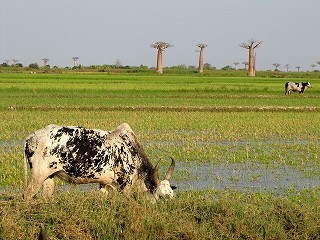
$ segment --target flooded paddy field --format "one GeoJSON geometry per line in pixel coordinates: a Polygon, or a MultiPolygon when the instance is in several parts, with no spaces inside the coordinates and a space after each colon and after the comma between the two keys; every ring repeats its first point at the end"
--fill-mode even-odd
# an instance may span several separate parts
{"type": "Polygon", "coordinates": [[[166,228],[167,239],[205,239],[240,239],[318,239],[320,234],[320,193],[320,143],[320,103],[319,99],[320,87],[319,76],[315,79],[300,79],[310,81],[313,87],[303,95],[284,96],[284,83],[297,79],[281,78],[264,78],[185,76],[123,76],[79,74],[0,74],[0,227],[0,239],[35,239],[39,231],[39,224],[44,223],[51,239],[113,239],[124,238],[124,233],[136,239],[148,239],[138,234],[152,232],[156,235],[163,235],[166,228]],[[29,202],[22,201],[23,182],[24,142],[29,134],[50,124],[66,126],[81,126],[93,129],[112,130],[126,121],[133,129],[153,164],[162,159],[159,173],[161,178],[168,168],[170,156],[177,160],[172,182],[176,187],[177,196],[171,201],[159,201],[156,206],[146,201],[145,197],[129,198],[115,192],[103,199],[97,194],[98,184],[74,185],[57,181],[57,193],[50,199],[37,198],[29,202]],[[194,236],[190,230],[194,228],[194,236]]]}
{"type": "MultiPolygon", "coordinates": [[[[299,140],[274,140],[255,142],[245,141],[227,141],[219,142],[201,141],[192,143],[199,148],[205,147],[209,152],[213,152],[210,149],[218,148],[216,154],[220,156],[215,159],[211,159],[207,156],[203,155],[203,159],[190,159],[191,154],[187,160],[179,157],[186,157],[187,152],[182,152],[180,156],[176,156],[176,168],[172,184],[177,186],[177,193],[193,190],[197,191],[204,190],[223,190],[249,192],[264,192],[281,195],[291,192],[298,193],[305,190],[320,189],[320,167],[318,161],[303,161],[307,154],[317,157],[318,153],[311,154],[309,148],[319,149],[319,141],[299,140]],[[283,148],[289,150],[286,156],[281,157],[280,153],[284,155],[283,148]],[[258,154],[252,159],[253,151],[258,154]],[[234,159],[234,154],[242,156],[234,159]],[[282,152],[278,152],[273,149],[279,149],[282,152]],[[301,149],[307,150],[301,154],[301,149]],[[290,158],[295,158],[295,161],[291,161],[290,158]],[[265,151],[260,151],[262,147],[265,151]]],[[[4,197],[10,195],[22,194],[23,178],[23,163],[24,159],[23,152],[24,141],[16,139],[11,141],[0,141],[0,161],[2,165],[0,175],[2,185],[0,189],[0,196],[4,197]],[[4,165],[9,158],[14,160],[12,165],[4,165]]],[[[178,149],[185,149],[190,142],[186,141],[151,141],[151,143],[144,143],[146,150],[153,158],[157,158],[159,154],[166,150],[174,153],[178,149]],[[150,153],[151,146],[158,146],[154,150],[150,153]]],[[[74,185],[58,181],[57,191],[77,191],[84,192],[97,191],[99,187],[97,184],[79,185],[74,185]]],[[[166,160],[163,160],[163,165],[161,169],[163,172],[167,167],[166,160]]],[[[194,134],[193,130],[188,134],[194,134]]],[[[202,156],[197,155],[198,158],[202,156]]]]}
{"type": "MultiPolygon", "coordinates": [[[[208,163],[197,164],[191,163],[187,164],[178,162],[176,166],[177,169],[175,175],[178,175],[172,180],[172,185],[177,186],[176,193],[193,190],[197,191],[202,190],[225,190],[256,193],[264,192],[282,196],[291,192],[298,193],[305,190],[320,190],[320,180],[319,176],[308,173],[311,171],[320,171],[318,166],[316,170],[313,166],[308,166],[304,169],[289,165],[279,166],[270,166],[265,164],[253,163],[212,164],[208,163]]],[[[64,183],[60,181],[56,191],[73,191],[90,192],[99,190],[98,184],[91,184],[75,185],[64,183]]],[[[6,186],[0,188],[0,198],[6,196],[14,194],[22,194],[22,189],[6,186]]]]}
{"type": "Polygon", "coordinates": [[[262,191],[281,193],[291,189],[296,190],[310,189],[319,187],[319,172],[320,168],[319,157],[320,126],[319,95],[320,84],[317,79],[309,79],[314,87],[302,95],[284,96],[283,88],[284,83],[293,79],[227,77],[181,76],[127,76],[48,74],[33,76],[25,74],[8,74],[0,76],[2,86],[0,104],[0,181],[1,193],[6,189],[23,189],[23,147],[25,138],[31,133],[50,124],[80,126],[95,129],[111,130],[126,121],[136,133],[150,159],[154,164],[159,158],[163,159],[161,168],[167,169],[169,157],[176,158],[177,165],[173,178],[174,184],[178,186],[178,191],[213,189],[219,190],[262,191]]]}

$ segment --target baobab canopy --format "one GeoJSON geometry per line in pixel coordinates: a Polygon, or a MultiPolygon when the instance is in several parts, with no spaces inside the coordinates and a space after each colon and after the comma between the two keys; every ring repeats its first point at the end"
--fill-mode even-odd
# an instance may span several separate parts
{"type": "Polygon", "coordinates": [[[209,45],[205,44],[197,44],[197,47],[202,48],[200,49],[207,47],[209,45]]]}
{"type": "Polygon", "coordinates": [[[165,49],[169,47],[173,47],[174,46],[170,44],[165,42],[157,42],[155,43],[150,45],[151,47],[164,50],[165,49]]]}
{"type": "Polygon", "coordinates": [[[248,40],[245,42],[241,44],[240,43],[240,47],[242,47],[248,49],[254,48],[258,48],[259,46],[262,42],[262,41],[251,39],[249,40],[248,40]]]}

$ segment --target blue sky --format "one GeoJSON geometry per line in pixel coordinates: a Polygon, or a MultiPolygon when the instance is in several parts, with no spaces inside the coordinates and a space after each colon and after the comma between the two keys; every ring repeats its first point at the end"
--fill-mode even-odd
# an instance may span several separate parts
{"type": "Polygon", "coordinates": [[[198,60],[197,43],[208,43],[203,60],[218,68],[238,62],[247,61],[248,51],[238,46],[243,42],[251,38],[264,41],[256,51],[257,57],[256,65],[258,70],[274,69],[272,63],[281,63],[280,69],[284,71],[284,65],[289,63],[291,71],[296,71],[295,66],[301,66],[301,70],[311,70],[310,65],[320,60],[320,33],[319,29],[320,19],[320,0],[163,0],[159,1],[147,0],[0,0],[0,63],[7,59],[19,59],[24,66],[35,62],[42,66],[42,58],[49,58],[49,66],[72,66],[72,57],[79,56],[79,63],[86,66],[91,65],[114,64],[118,58],[123,65],[138,65],[142,64],[151,67],[156,65],[156,50],[150,47],[153,42],[162,41],[171,43],[174,47],[167,49],[163,57],[163,66],[181,65],[197,65],[198,60]]]}

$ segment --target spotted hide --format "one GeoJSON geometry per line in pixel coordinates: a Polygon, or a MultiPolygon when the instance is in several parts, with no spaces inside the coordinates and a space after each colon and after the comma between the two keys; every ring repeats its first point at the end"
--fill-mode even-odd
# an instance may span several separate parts
{"type": "Polygon", "coordinates": [[[304,82],[306,83],[302,82],[298,83],[291,82],[287,82],[285,85],[285,95],[290,95],[291,90],[292,91],[295,92],[299,92],[299,94],[303,94],[306,89],[307,88],[311,88],[311,83],[309,82],[304,82]]]}
{"type": "Polygon", "coordinates": [[[31,181],[27,187],[27,164],[25,160],[25,184],[24,199],[28,200],[37,194],[43,185],[43,195],[48,196],[52,195],[54,191],[54,183],[53,178],[56,176],[64,180],[75,184],[94,183],[100,183],[100,190],[106,193],[110,190],[135,191],[140,191],[147,192],[150,198],[156,200],[164,196],[168,196],[172,198],[174,194],[170,183],[176,162],[172,159],[171,165],[166,175],[164,180],[160,181],[158,175],[159,163],[154,167],[147,157],[142,146],[137,139],[136,136],[128,124],[124,123],[112,131],[107,131],[87,129],[82,127],[49,125],[45,128],[32,133],[26,140],[25,147],[25,155],[31,171],[31,181]]]}

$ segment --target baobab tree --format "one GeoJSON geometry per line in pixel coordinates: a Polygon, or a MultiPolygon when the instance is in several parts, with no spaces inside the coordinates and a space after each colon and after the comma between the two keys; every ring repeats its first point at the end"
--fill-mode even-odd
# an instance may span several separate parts
{"type": "Polygon", "coordinates": [[[78,62],[77,62],[79,58],[80,57],[72,57],[73,61],[74,67],[78,66],[78,62]]]}
{"type": "Polygon", "coordinates": [[[296,66],[295,68],[299,69],[298,70],[299,73],[300,71],[301,66],[296,66]]]}
{"type": "Polygon", "coordinates": [[[164,73],[163,72],[162,67],[162,52],[166,50],[165,49],[169,47],[173,47],[174,46],[170,44],[165,42],[157,42],[155,43],[150,45],[150,47],[155,48],[158,50],[157,57],[157,66],[156,71],[160,74],[164,73]]]}
{"type": "Polygon", "coordinates": [[[249,63],[246,61],[242,62],[243,65],[244,63],[244,67],[247,71],[249,63]]]}
{"type": "Polygon", "coordinates": [[[250,40],[246,40],[248,41],[241,44],[240,43],[240,47],[244,48],[249,50],[249,61],[248,76],[255,76],[255,55],[254,50],[259,47],[262,42],[262,41],[252,39],[250,40]]]}
{"type": "Polygon", "coordinates": [[[311,64],[310,66],[312,67],[311,71],[315,71],[315,67],[318,65],[314,64],[311,64]]]}
{"type": "Polygon", "coordinates": [[[121,62],[119,58],[117,58],[115,62],[115,66],[116,68],[120,68],[122,66],[121,62]]]}
{"type": "Polygon", "coordinates": [[[289,64],[287,64],[283,66],[285,67],[287,72],[290,70],[288,70],[289,68],[289,64]]]}
{"type": "Polygon", "coordinates": [[[44,63],[44,67],[48,65],[49,59],[47,58],[42,58],[42,59],[44,63]]]}
{"type": "Polygon", "coordinates": [[[207,48],[207,44],[199,44],[196,46],[200,48],[199,61],[199,66],[198,70],[199,68],[199,73],[203,73],[203,50],[206,46],[207,48]]]}
{"type": "Polygon", "coordinates": [[[19,60],[17,59],[12,59],[13,63],[14,61],[13,66],[17,66],[17,65],[19,62],[19,60]]]}
{"type": "Polygon", "coordinates": [[[235,70],[237,70],[237,66],[241,63],[237,62],[232,63],[235,65],[235,70]]]}
{"type": "Polygon", "coordinates": [[[277,63],[274,63],[273,65],[275,68],[274,72],[275,71],[279,71],[278,66],[279,68],[281,64],[277,63]]]}

